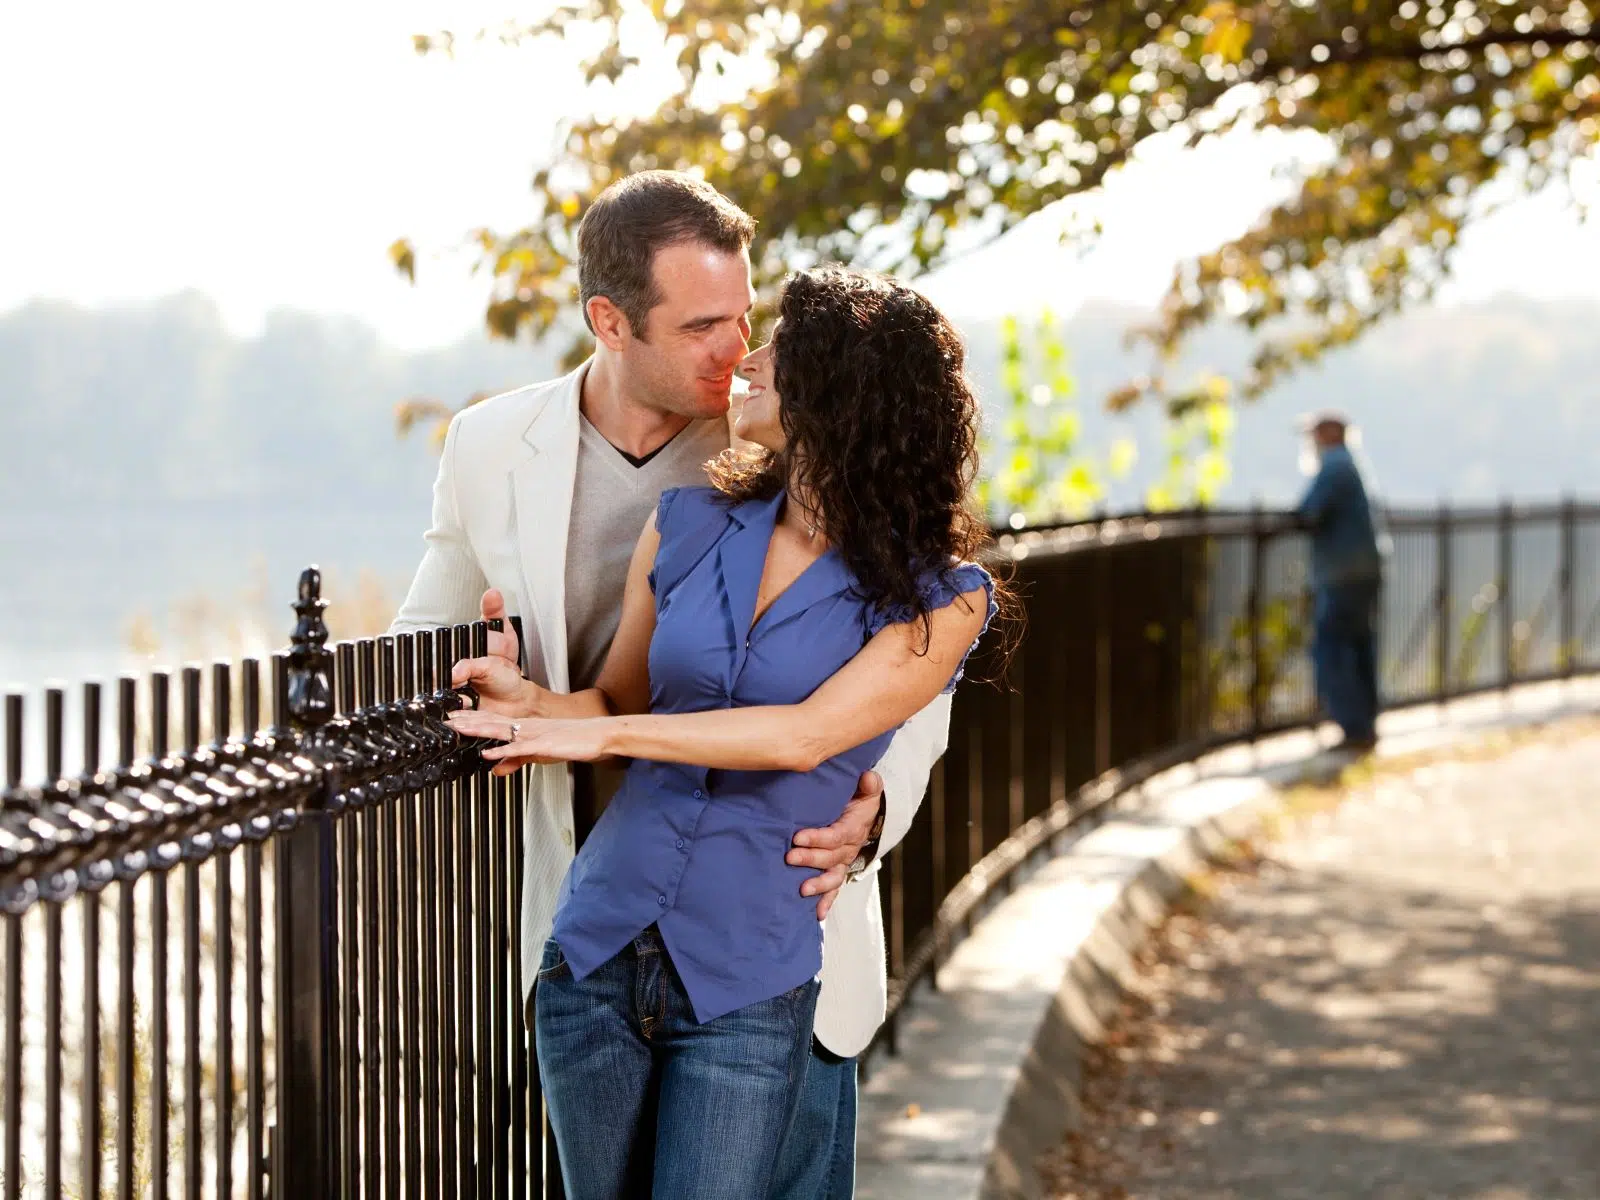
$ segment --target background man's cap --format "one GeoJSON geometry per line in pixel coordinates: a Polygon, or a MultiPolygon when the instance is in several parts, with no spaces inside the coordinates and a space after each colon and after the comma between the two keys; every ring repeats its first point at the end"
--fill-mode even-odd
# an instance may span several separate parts
{"type": "Polygon", "coordinates": [[[1318,410],[1304,414],[1298,420],[1297,427],[1300,432],[1307,433],[1325,424],[1332,424],[1344,428],[1350,427],[1352,423],[1347,413],[1341,410],[1329,408],[1318,410]]]}

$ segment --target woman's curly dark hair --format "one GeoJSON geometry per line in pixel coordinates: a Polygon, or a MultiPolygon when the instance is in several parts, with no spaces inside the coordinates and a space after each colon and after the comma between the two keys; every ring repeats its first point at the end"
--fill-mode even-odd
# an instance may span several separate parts
{"type": "Polygon", "coordinates": [[[959,334],[931,302],[892,278],[834,266],[796,272],[783,285],[775,343],[775,382],[787,447],[781,454],[765,450],[730,451],[711,463],[712,482],[733,501],[769,498],[789,483],[790,472],[819,509],[820,527],[855,576],[864,599],[879,606],[916,614],[923,626],[923,652],[930,632],[929,608],[917,585],[922,572],[976,559],[991,538],[971,499],[977,469],[979,405],[964,373],[964,347],[959,334]]]}

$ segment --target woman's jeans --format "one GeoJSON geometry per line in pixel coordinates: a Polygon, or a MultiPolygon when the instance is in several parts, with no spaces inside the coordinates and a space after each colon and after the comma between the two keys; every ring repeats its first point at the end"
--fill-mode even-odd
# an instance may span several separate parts
{"type": "Polygon", "coordinates": [[[554,940],[546,943],[535,995],[535,1037],[541,1081],[559,1151],[568,1200],[600,1200],[651,1196],[665,1200],[762,1200],[773,1186],[779,1153],[804,1086],[818,986],[815,981],[705,1023],[696,1022],[688,997],[654,925],[592,974],[577,982],[554,940]]]}

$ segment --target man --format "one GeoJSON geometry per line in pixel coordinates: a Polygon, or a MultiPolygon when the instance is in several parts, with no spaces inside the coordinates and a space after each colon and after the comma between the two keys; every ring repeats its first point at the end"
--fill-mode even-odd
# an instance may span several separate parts
{"type": "MultiPolygon", "coordinates": [[[[593,356],[568,376],[484,401],[453,419],[442,453],[427,551],[393,628],[399,631],[473,619],[520,613],[527,646],[497,638],[490,650],[519,663],[529,678],[559,692],[591,686],[617,629],[628,558],[663,489],[707,482],[701,465],[727,446],[732,371],[747,352],[753,299],[748,251],[756,223],[713,188],[682,174],[654,171],[631,176],[606,189],[584,216],[578,235],[580,300],[596,344],[593,356]]],[[[885,1016],[884,944],[876,878],[878,863],[908,830],[948,732],[949,700],[944,696],[905,725],[833,827],[799,832],[786,861],[821,871],[801,887],[827,919],[816,1036],[799,1113],[786,1147],[777,1195],[802,1200],[850,1196],[854,1186],[855,1060],[885,1016]]],[[[575,850],[574,773],[560,764],[530,770],[520,937],[525,1009],[531,1014],[532,987],[561,882],[575,850]]],[[[592,786],[603,798],[616,783],[597,771],[592,786]]]]}
{"type": "Polygon", "coordinates": [[[1299,523],[1310,532],[1313,594],[1313,665],[1317,691],[1328,714],[1344,731],[1339,749],[1365,754],[1375,746],[1379,706],[1376,635],[1376,613],[1381,583],[1381,556],[1366,488],[1346,441],[1348,419],[1338,412],[1322,412],[1305,422],[1319,460],[1317,472],[1297,511],[1299,523]]]}

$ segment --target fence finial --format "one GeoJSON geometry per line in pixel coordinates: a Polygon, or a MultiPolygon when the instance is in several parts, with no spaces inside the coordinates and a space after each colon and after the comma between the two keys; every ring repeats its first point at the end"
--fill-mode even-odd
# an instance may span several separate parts
{"type": "Polygon", "coordinates": [[[333,716],[332,676],[334,655],[326,648],[329,632],[322,615],[328,603],[321,598],[321,576],[318,567],[312,566],[302,572],[299,580],[298,597],[293,607],[299,616],[290,640],[288,711],[292,727],[300,731],[310,731],[325,725],[333,716]]]}

